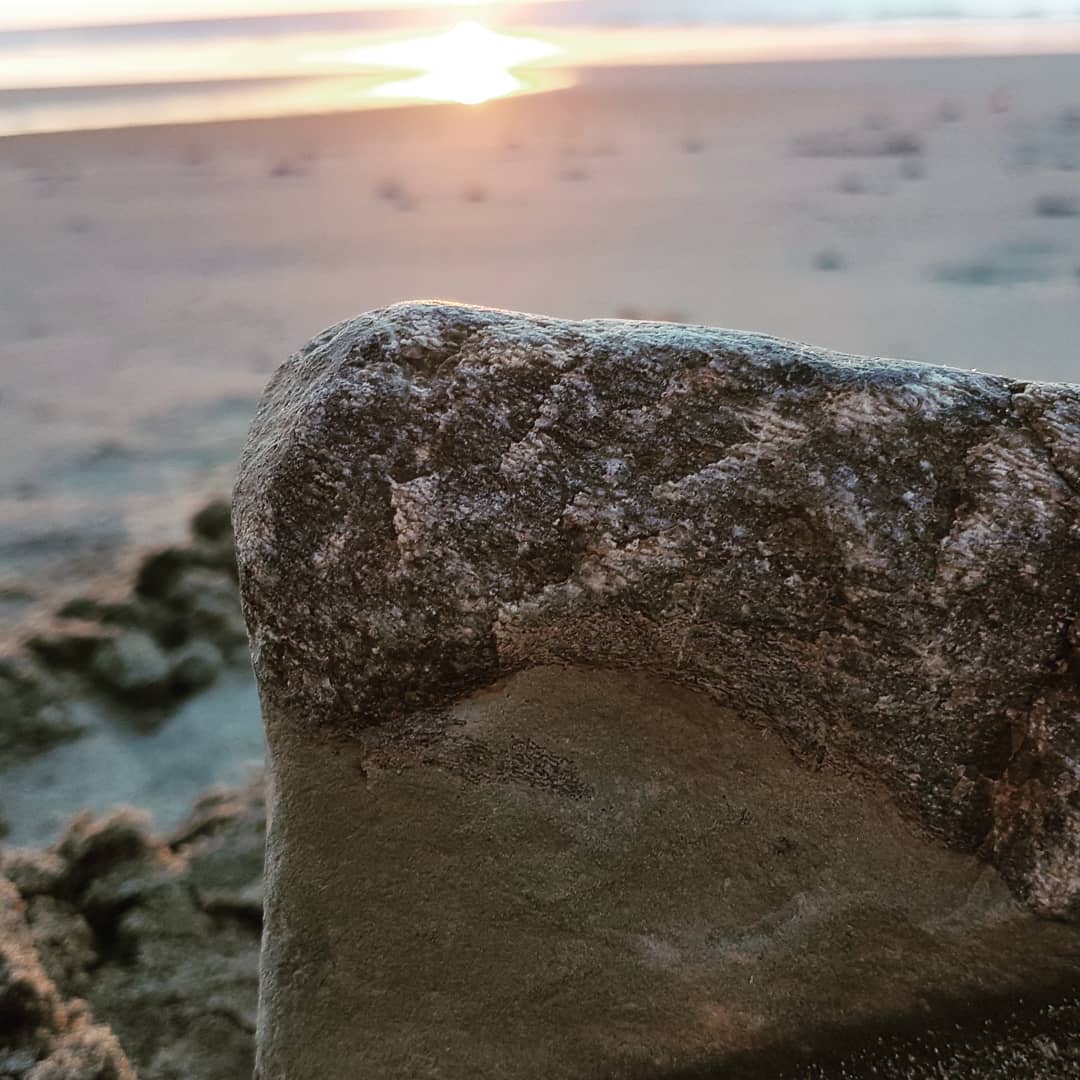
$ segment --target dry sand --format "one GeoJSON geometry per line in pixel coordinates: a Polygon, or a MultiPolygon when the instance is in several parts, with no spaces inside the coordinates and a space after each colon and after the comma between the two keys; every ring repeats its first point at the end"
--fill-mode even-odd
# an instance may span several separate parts
{"type": "Polygon", "coordinates": [[[641,314],[755,329],[854,352],[895,355],[1034,378],[1080,380],[1075,344],[1080,301],[1080,56],[717,66],[596,71],[571,90],[472,107],[442,106],[297,119],[0,139],[0,518],[0,616],[17,612],[49,587],[109,568],[137,543],[179,533],[183,517],[208,489],[228,490],[236,454],[258,392],[277,363],[318,329],[362,310],[406,298],[437,296],[574,317],[641,314]]]}

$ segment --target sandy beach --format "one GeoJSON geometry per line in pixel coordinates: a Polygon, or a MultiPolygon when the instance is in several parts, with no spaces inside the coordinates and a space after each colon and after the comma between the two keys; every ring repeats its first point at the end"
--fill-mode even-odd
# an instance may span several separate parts
{"type": "MultiPolygon", "coordinates": [[[[364,310],[409,298],[438,297],[572,317],[661,318],[756,330],[855,353],[903,357],[1031,379],[1080,380],[1080,56],[595,69],[572,89],[467,107],[442,105],[301,118],[17,137],[0,140],[0,218],[7,256],[0,266],[0,635],[11,641],[73,596],[129,581],[146,545],[177,542],[198,505],[231,489],[240,447],[259,394],[276,365],[320,329],[364,310]]],[[[165,784],[166,757],[98,718],[92,736],[58,748],[6,777],[5,813],[17,835],[42,841],[74,809],[131,800],[171,819],[205,783],[239,780],[261,738],[254,691],[214,690],[186,706],[187,723],[224,732],[215,753],[192,756],[185,785],[165,784]],[[110,783],[93,779],[111,762],[110,783]]]]}
{"type": "MultiPolygon", "coordinates": [[[[73,641],[93,619],[98,651],[137,637],[160,663],[159,690],[184,648],[210,650],[214,670],[150,707],[106,696],[85,658],[31,661],[53,688],[83,687],[66,702],[85,734],[12,754],[0,780],[0,839],[40,847],[55,841],[72,812],[132,803],[155,815],[76,819],[55,854],[17,853],[2,866],[40,921],[35,934],[91,943],[58,956],[71,972],[55,978],[62,993],[87,998],[150,1080],[250,1076],[261,905],[264,810],[258,777],[246,792],[212,791],[173,833],[196,796],[210,784],[241,785],[262,756],[262,731],[237,600],[227,506],[213,544],[188,527],[194,510],[231,491],[241,445],[261,391],[279,363],[323,327],[395,301],[428,296],[576,318],[648,318],[737,327],[870,356],[896,356],[1034,380],[1080,381],[1080,54],[592,69],[569,89],[470,106],[421,106],[316,116],[0,138],[0,624],[0,654],[78,596],[73,641]],[[119,840],[126,862],[111,878],[129,893],[70,899],[94,877],[99,836],[119,840]],[[146,588],[148,548],[166,543],[182,564],[166,582],[146,588]],[[170,893],[143,869],[170,864],[170,893]],[[201,944],[168,936],[178,918],[201,944]]],[[[925,1001],[890,1028],[817,1047],[821,1075],[928,1076],[947,1057],[956,1077],[1070,1075],[1077,1002],[1073,976],[1024,1001],[949,1003],[928,1035],[925,1001]]],[[[781,1047],[793,1070],[815,1048],[781,1047]]],[[[16,686],[22,654],[0,676],[16,686]]]]}

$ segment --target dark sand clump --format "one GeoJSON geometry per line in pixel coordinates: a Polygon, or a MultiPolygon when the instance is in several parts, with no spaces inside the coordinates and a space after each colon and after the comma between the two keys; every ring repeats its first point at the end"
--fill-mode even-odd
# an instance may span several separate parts
{"type": "Polygon", "coordinates": [[[137,1075],[145,1080],[237,1080],[252,1076],[262,885],[264,810],[259,780],[243,791],[211,791],[198,800],[186,822],[167,839],[151,835],[145,815],[125,808],[97,818],[85,813],[73,819],[59,841],[46,851],[9,848],[0,854],[0,1077],[9,1080],[123,1080],[137,1075]]]}
{"type": "Polygon", "coordinates": [[[141,725],[157,723],[182,700],[214,683],[227,668],[247,664],[247,640],[236,587],[236,570],[228,503],[217,499],[201,509],[191,521],[192,538],[186,543],[152,550],[143,557],[132,583],[109,583],[101,591],[71,597],[51,616],[34,619],[11,636],[0,652],[0,769],[79,735],[85,730],[78,703],[88,700],[137,713],[141,725]]]}

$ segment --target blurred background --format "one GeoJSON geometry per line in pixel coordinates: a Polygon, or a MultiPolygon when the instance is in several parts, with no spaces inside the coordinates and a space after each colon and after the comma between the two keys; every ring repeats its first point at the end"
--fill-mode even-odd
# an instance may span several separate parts
{"type": "MultiPolygon", "coordinates": [[[[73,808],[133,801],[172,821],[206,783],[237,780],[262,751],[256,700],[240,644],[214,630],[199,679],[175,674],[199,624],[192,614],[224,581],[143,586],[126,614],[102,607],[102,592],[126,596],[151,544],[186,544],[190,517],[215,496],[228,496],[242,439],[262,387],[279,362],[325,325],[400,299],[434,296],[564,316],[666,319],[752,329],[850,352],[897,356],[1025,378],[1080,381],[1080,5],[1074,0],[575,0],[412,3],[401,0],[1,0],[0,8],[0,615],[12,657],[33,637],[31,678],[83,736],[0,740],[0,815],[14,840],[44,841],[73,808]]],[[[29,715],[23,699],[0,686],[0,718],[29,715]]]]}

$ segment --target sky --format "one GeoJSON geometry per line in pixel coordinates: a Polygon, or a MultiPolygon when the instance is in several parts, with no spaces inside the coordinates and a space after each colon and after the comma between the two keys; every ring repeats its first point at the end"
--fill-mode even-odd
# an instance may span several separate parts
{"type": "MultiPolygon", "coordinates": [[[[9,29],[232,16],[311,13],[332,10],[378,10],[443,7],[465,11],[493,7],[509,8],[519,0],[30,0],[0,0],[0,30],[9,29]]],[[[844,18],[875,17],[888,13],[904,16],[950,13],[961,15],[1010,16],[1032,13],[1051,16],[1074,16],[1080,13],[1080,0],[753,0],[596,0],[598,8],[623,8],[628,14],[656,13],[674,10],[690,13],[719,13],[744,18],[756,11],[770,17],[787,14],[814,17],[825,15],[844,18]]],[[[588,10],[588,0],[581,6],[588,10]]]]}
{"type": "Polygon", "coordinates": [[[477,9],[514,0],[32,0],[0,0],[0,29],[13,29],[58,26],[107,24],[117,22],[165,21],[176,19],[309,13],[337,10],[380,10],[447,7],[477,9]]]}

